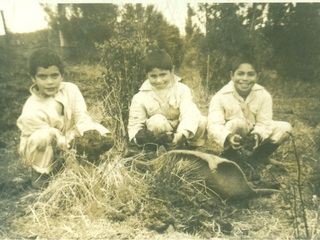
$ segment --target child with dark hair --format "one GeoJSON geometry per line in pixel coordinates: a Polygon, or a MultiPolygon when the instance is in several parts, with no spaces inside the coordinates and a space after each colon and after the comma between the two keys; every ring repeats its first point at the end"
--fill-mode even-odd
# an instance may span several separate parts
{"type": "Polygon", "coordinates": [[[147,78],[140,88],[140,90],[133,98],[130,108],[128,129],[130,141],[140,145],[151,143],[155,143],[159,145],[170,146],[179,146],[186,145],[190,147],[196,147],[201,146],[205,143],[206,135],[206,127],[207,119],[201,113],[196,105],[193,101],[189,87],[179,81],[179,77],[174,74],[174,68],[172,60],[167,52],[159,50],[151,52],[145,56],[144,63],[144,68],[146,72],[147,78]]]}
{"type": "Polygon", "coordinates": [[[112,137],[110,131],[98,123],[94,123],[87,111],[85,101],[79,89],[75,84],[68,82],[63,82],[64,66],[58,54],[52,50],[46,49],[38,49],[32,53],[29,59],[29,72],[32,78],[33,84],[30,88],[31,95],[27,100],[23,108],[22,113],[18,119],[17,124],[21,132],[19,151],[25,163],[32,167],[32,185],[36,188],[46,187],[55,163],[61,150],[65,150],[69,148],[72,141],[79,136],[86,152],[93,152],[98,156],[112,147],[114,142],[112,137]]]}
{"type": "Polygon", "coordinates": [[[258,161],[270,163],[269,156],[288,138],[292,128],[288,122],[278,121],[271,120],[273,116],[272,107],[272,97],[262,86],[257,83],[259,76],[258,67],[252,56],[242,56],[237,58],[234,62],[230,73],[231,81],[213,96],[210,103],[208,117],[208,124],[207,128],[209,136],[219,144],[225,151],[225,157],[230,157],[237,156],[237,150],[243,147],[245,143],[245,139],[253,139],[251,158],[258,161]]]}

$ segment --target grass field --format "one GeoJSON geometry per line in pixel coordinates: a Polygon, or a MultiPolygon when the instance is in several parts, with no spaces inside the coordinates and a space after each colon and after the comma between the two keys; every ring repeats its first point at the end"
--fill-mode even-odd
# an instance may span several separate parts
{"type": "MultiPolygon", "coordinates": [[[[192,188],[196,185],[182,183],[170,188],[155,179],[153,171],[142,171],[134,164],[134,160],[144,161],[145,155],[141,154],[130,158],[125,158],[116,150],[104,155],[99,166],[89,166],[81,168],[78,172],[68,169],[55,177],[48,189],[41,191],[30,189],[29,169],[23,166],[17,153],[19,134],[15,122],[27,97],[30,81],[25,73],[15,72],[10,74],[2,74],[0,85],[1,100],[0,167],[0,215],[1,223],[0,238],[5,239],[20,238],[37,239],[42,238],[67,239],[203,239],[215,238],[248,239],[297,239],[305,238],[316,239],[320,238],[319,218],[320,204],[320,182],[319,145],[320,127],[318,123],[320,115],[319,97],[315,94],[319,88],[319,84],[292,86],[284,84],[274,85],[268,82],[267,89],[274,95],[274,118],[291,122],[293,126],[293,137],[279,149],[273,157],[278,160],[287,163],[286,168],[278,168],[274,166],[258,166],[256,170],[261,172],[263,183],[280,186],[280,193],[267,197],[252,198],[234,202],[221,201],[200,189],[192,188]]],[[[103,99],[102,91],[104,84],[99,70],[91,66],[72,66],[65,80],[77,83],[84,95],[90,112],[96,120],[105,120],[106,116],[100,103],[103,99]]],[[[206,114],[210,98],[213,93],[207,93],[199,84],[200,80],[198,75],[194,70],[184,69],[179,74],[185,78],[185,83],[191,87],[195,98],[202,112],[206,114]]],[[[259,183],[252,182],[253,186],[264,187],[259,183]]],[[[71,152],[68,159],[73,157],[71,152]]]]}

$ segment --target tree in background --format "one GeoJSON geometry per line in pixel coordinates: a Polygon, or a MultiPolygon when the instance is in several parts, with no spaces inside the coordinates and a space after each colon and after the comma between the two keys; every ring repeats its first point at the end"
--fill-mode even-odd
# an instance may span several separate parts
{"type": "Polygon", "coordinates": [[[60,38],[62,46],[75,48],[77,53],[78,58],[82,61],[90,61],[96,58],[97,54],[95,44],[100,44],[112,38],[114,34],[114,31],[117,26],[117,21],[121,21],[127,19],[135,19],[131,22],[125,24],[135,24],[140,25],[139,21],[143,21],[143,30],[150,41],[156,41],[158,46],[166,50],[171,54],[176,67],[179,67],[182,59],[182,40],[180,36],[178,27],[172,24],[169,24],[160,12],[155,11],[152,5],[144,7],[140,4],[140,7],[134,6],[129,7],[129,4],[125,5],[105,4],[57,4],[57,7],[53,9],[48,4],[44,4],[43,7],[49,18],[49,24],[52,29],[60,32],[60,38]]]}
{"type": "Polygon", "coordinates": [[[205,38],[198,26],[194,23],[194,19],[196,16],[196,12],[188,3],[187,8],[187,17],[185,26],[185,30],[186,34],[184,38],[184,42],[183,53],[184,51],[183,59],[183,63],[184,67],[194,68],[199,69],[201,66],[200,62],[198,61],[201,57],[202,52],[200,50],[200,45],[201,47],[203,41],[205,41],[205,38]]]}
{"type": "Polygon", "coordinates": [[[320,3],[299,3],[295,4],[289,3],[284,4],[269,4],[268,22],[263,30],[263,33],[274,49],[273,65],[278,71],[283,78],[294,80],[299,79],[303,81],[317,81],[320,73],[319,67],[320,61],[320,30],[319,26],[320,22],[320,3]]]}
{"type": "Polygon", "coordinates": [[[183,47],[183,41],[180,34],[178,27],[173,24],[168,22],[164,17],[162,13],[156,11],[153,5],[148,5],[145,9],[144,17],[143,22],[144,20],[144,26],[143,26],[146,36],[150,42],[154,42],[158,47],[167,51],[171,56],[173,61],[176,68],[180,67],[183,56],[182,45],[183,47]]]}
{"type": "Polygon", "coordinates": [[[43,7],[49,18],[49,25],[52,29],[59,33],[61,47],[72,48],[74,51],[75,57],[82,62],[90,62],[97,59],[97,51],[95,47],[95,43],[100,43],[111,38],[113,34],[114,25],[118,15],[118,6],[114,4],[57,4],[56,8],[52,9],[50,5],[44,4],[43,7]]]}
{"type": "MultiPolygon", "coordinates": [[[[205,29],[203,37],[206,41],[200,40],[198,59],[197,61],[202,66],[201,71],[203,83],[211,92],[216,91],[229,80],[229,65],[235,56],[241,54],[250,54],[254,55],[263,69],[272,69],[277,70],[278,74],[284,79],[296,81],[309,81],[316,80],[319,75],[318,67],[320,59],[319,55],[320,47],[320,30],[318,26],[320,21],[320,3],[299,3],[295,4],[289,3],[212,3],[198,4],[197,15],[205,29]]],[[[187,35],[188,39],[193,38],[187,35]]]]}
{"type": "Polygon", "coordinates": [[[248,4],[220,3],[210,4],[199,4],[198,16],[200,20],[205,27],[204,40],[200,45],[199,50],[201,53],[199,63],[201,63],[201,74],[203,83],[210,92],[219,90],[229,79],[230,64],[235,56],[242,54],[251,54],[256,56],[261,63],[265,63],[268,58],[272,54],[272,50],[261,33],[261,17],[264,13],[264,4],[248,4]]]}

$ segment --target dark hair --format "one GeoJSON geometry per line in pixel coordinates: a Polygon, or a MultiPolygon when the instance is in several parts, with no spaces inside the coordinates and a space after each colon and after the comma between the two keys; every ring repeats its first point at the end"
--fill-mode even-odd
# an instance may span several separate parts
{"type": "Polygon", "coordinates": [[[247,55],[242,55],[244,56],[239,56],[235,58],[232,64],[231,69],[232,73],[233,73],[238,69],[240,65],[246,63],[252,65],[256,72],[260,72],[258,71],[260,70],[257,62],[254,58],[253,56],[247,55]]]}
{"type": "Polygon", "coordinates": [[[169,54],[163,50],[153,50],[153,51],[148,53],[144,58],[143,63],[144,69],[146,73],[147,73],[153,70],[152,69],[156,68],[164,70],[168,70],[172,71],[173,67],[173,62],[169,54]]]}
{"type": "Polygon", "coordinates": [[[42,48],[34,51],[31,55],[29,59],[29,72],[32,77],[36,77],[35,76],[37,72],[37,68],[40,67],[47,68],[51,66],[56,66],[59,70],[61,75],[65,74],[64,73],[64,66],[61,60],[59,55],[54,51],[50,49],[46,48],[42,48]]]}

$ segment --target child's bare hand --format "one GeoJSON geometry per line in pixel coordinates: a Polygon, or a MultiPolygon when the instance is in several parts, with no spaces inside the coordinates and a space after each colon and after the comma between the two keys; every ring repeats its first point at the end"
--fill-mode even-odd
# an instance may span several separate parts
{"type": "Polygon", "coordinates": [[[233,149],[237,149],[241,148],[242,144],[242,137],[240,135],[236,134],[235,134],[231,136],[229,140],[230,144],[233,149]]]}
{"type": "Polygon", "coordinates": [[[260,145],[261,139],[260,135],[256,133],[254,133],[253,136],[254,136],[255,144],[253,148],[254,149],[255,149],[260,145]]]}

